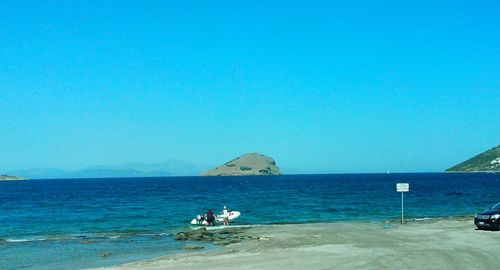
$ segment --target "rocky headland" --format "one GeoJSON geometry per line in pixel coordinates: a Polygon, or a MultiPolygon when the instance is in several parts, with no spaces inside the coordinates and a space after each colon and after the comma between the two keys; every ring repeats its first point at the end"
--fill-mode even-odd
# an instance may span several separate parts
{"type": "Polygon", "coordinates": [[[500,172],[500,145],[488,150],[465,161],[446,170],[446,172],[500,172]]]}
{"type": "Polygon", "coordinates": [[[280,170],[277,166],[275,160],[270,157],[257,153],[249,153],[232,160],[224,164],[206,172],[201,175],[204,176],[256,176],[275,175],[279,175],[281,174],[280,170]]]}

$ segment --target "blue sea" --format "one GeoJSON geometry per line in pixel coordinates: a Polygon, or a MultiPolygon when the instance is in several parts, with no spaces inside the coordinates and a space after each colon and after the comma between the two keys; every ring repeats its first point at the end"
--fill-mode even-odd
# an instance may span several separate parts
{"type": "MultiPolygon", "coordinates": [[[[189,220],[211,208],[216,213],[224,206],[243,213],[236,223],[242,225],[336,222],[382,222],[388,220],[398,220],[401,209],[401,195],[395,191],[397,182],[410,182],[410,192],[405,193],[405,218],[411,219],[470,216],[500,201],[500,174],[454,174],[430,173],[426,174],[359,174],[295,175],[260,177],[223,177],[217,178],[185,177],[33,180],[0,182],[0,269],[78,269],[105,266],[183,252],[182,246],[190,243],[173,241],[173,233],[190,228],[189,220]]],[[[218,249],[207,245],[207,250],[218,249]]]]}

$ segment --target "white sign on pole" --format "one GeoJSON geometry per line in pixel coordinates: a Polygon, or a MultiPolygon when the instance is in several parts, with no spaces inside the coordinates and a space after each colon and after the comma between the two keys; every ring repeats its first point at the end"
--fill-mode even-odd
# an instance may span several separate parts
{"type": "Polygon", "coordinates": [[[396,187],[397,192],[401,192],[401,222],[403,225],[404,221],[404,207],[403,196],[404,192],[409,192],[409,183],[398,183],[397,182],[396,187]]]}
{"type": "Polygon", "coordinates": [[[396,186],[397,192],[409,192],[409,183],[397,183],[396,186]]]}

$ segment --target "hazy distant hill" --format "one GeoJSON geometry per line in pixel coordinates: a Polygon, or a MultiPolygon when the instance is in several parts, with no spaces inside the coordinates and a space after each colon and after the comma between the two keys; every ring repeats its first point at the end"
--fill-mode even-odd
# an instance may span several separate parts
{"type": "Polygon", "coordinates": [[[281,173],[279,169],[276,164],[275,160],[271,158],[258,153],[249,153],[251,154],[246,154],[230,161],[218,167],[203,173],[203,176],[232,176],[255,175],[280,175],[281,173]]]}
{"type": "Polygon", "coordinates": [[[165,176],[193,176],[198,175],[203,171],[208,169],[208,166],[177,160],[170,160],[170,161],[159,163],[135,163],[112,166],[94,166],[76,170],[67,170],[52,168],[40,168],[14,171],[8,172],[8,174],[17,175],[22,175],[29,178],[40,179],[67,178],[94,178],[117,177],[142,177],[165,176]]]}
{"type": "Polygon", "coordinates": [[[21,180],[25,180],[25,179],[20,177],[9,175],[0,175],[0,181],[12,181],[21,180]]]}
{"type": "Polygon", "coordinates": [[[446,170],[446,172],[500,172],[500,145],[499,145],[480,154],[459,164],[452,167],[446,170]]]}

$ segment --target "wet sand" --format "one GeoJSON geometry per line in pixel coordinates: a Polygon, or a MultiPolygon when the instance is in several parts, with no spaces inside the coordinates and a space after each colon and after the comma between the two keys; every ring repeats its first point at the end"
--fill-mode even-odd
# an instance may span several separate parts
{"type": "Polygon", "coordinates": [[[166,269],[288,269],[403,269],[497,269],[500,264],[498,249],[500,245],[500,232],[478,231],[470,219],[415,221],[402,225],[395,223],[343,223],[259,226],[251,229],[247,232],[261,238],[227,246],[222,251],[181,254],[104,268],[110,270],[149,269],[153,270],[166,269]]]}

